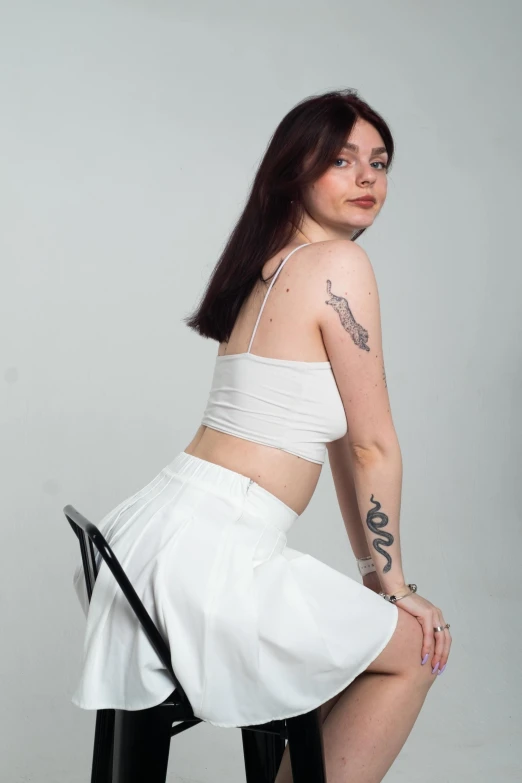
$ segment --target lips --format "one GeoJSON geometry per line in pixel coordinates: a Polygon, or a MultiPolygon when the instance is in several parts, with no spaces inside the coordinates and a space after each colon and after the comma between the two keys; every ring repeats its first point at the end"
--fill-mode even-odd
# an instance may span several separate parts
{"type": "Polygon", "coordinates": [[[359,203],[367,205],[374,204],[376,200],[369,197],[367,198],[362,198],[351,200],[351,203],[359,203]]]}
{"type": "Polygon", "coordinates": [[[357,206],[361,209],[369,210],[373,208],[376,202],[370,199],[363,200],[365,199],[359,199],[351,201],[352,205],[357,206]]]}

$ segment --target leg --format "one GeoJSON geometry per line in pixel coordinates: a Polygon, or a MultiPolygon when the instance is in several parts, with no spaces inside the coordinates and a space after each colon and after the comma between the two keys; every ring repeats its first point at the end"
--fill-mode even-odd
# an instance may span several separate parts
{"type": "MultiPolygon", "coordinates": [[[[420,651],[422,643],[422,631],[417,620],[406,612],[399,610],[398,623],[395,633],[383,652],[373,661],[365,672],[358,677],[343,691],[324,705],[323,739],[328,783],[380,783],[404,744],[413,726],[428,692],[437,675],[432,675],[429,659],[425,666],[420,666],[420,651]]],[[[292,779],[287,750],[285,751],[275,783],[291,783],[292,779]]]]}

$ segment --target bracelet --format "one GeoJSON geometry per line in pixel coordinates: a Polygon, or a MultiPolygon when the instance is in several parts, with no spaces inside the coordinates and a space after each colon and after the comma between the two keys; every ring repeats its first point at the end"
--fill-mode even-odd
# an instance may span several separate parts
{"type": "Polygon", "coordinates": [[[409,591],[403,595],[399,596],[386,594],[383,591],[378,594],[390,602],[395,603],[405,597],[412,594],[417,592],[417,585],[412,583],[407,585],[409,589],[409,591]]]}
{"type": "Polygon", "coordinates": [[[360,558],[356,558],[359,571],[362,577],[363,576],[368,573],[376,571],[376,568],[371,555],[366,557],[360,558]]]}
{"type": "MultiPolygon", "coordinates": [[[[363,558],[356,558],[359,571],[362,576],[368,573],[377,571],[372,557],[371,555],[363,558]]],[[[403,598],[416,592],[417,592],[417,585],[412,583],[408,585],[409,591],[403,595],[394,595],[386,594],[380,591],[379,595],[390,602],[395,603],[403,598]]]]}

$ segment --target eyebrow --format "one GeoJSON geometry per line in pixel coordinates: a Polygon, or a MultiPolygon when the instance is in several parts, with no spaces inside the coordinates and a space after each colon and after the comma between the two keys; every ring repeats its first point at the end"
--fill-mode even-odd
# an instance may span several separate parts
{"type": "MultiPolygon", "coordinates": [[[[343,145],[342,149],[347,149],[354,152],[358,152],[359,148],[357,145],[347,142],[343,145]]],[[[371,154],[374,155],[383,153],[387,153],[386,147],[377,147],[372,149],[371,154]]]]}

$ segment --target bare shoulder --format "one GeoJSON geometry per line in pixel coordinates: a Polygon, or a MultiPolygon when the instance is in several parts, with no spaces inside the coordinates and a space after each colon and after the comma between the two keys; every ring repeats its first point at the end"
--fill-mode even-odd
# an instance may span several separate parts
{"type": "MultiPolygon", "coordinates": [[[[351,240],[337,239],[313,243],[309,248],[305,248],[307,261],[307,284],[310,297],[319,327],[324,329],[326,317],[329,321],[332,315],[330,305],[341,315],[340,308],[343,306],[345,316],[349,313],[348,298],[358,307],[366,307],[368,297],[375,305],[379,305],[377,283],[369,257],[364,249],[351,240]]],[[[344,318],[344,326],[349,325],[344,318]]]]}
{"type": "Polygon", "coordinates": [[[361,246],[350,240],[344,239],[333,239],[319,242],[315,242],[305,249],[307,257],[311,263],[315,263],[319,273],[323,273],[329,269],[337,269],[342,268],[347,271],[351,265],[356,265],[365,269],[369,272],[373,273],[369,256],[361,246]]]}

